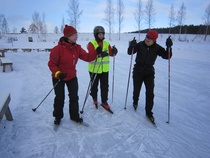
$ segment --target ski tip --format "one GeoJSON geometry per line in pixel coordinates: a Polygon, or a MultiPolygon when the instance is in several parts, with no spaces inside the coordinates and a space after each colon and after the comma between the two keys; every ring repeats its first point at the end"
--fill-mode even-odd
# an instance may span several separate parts
{"type": "Polygon", "coordinates": [[[112,110],[110,109],[111,108],[107,109],[101,104],[102,107],[107,111],[112,114],[114,114],[112,110]]]}
{"type": "Polygon", "coordinates": [[[82,123],[79,124],[86,126],[87,127],[91,126],[89,124],[83,121],[82,123]]]}
{"type": "Polygon", "coordinates": [[[138,105],[133,105],[135,112],[137,109],[138,105]]]}
{"type": "Polygon", "coordinates": [[[157,127],[155,122],[149,119],[150,122],[156,127],[157,127]]]}
{"type": "Polygon", "coordinates": [[[105,109],[112,114],[114,114],[114,112],[110,109],[105,109]]]}
{"type": "Polygon", "coordinates": [[[98,105],[96,104],[94,104],[96,109],[98,109],[98,105]]]}
{"type": "Polygon", "coordinates": [[[151,121],[152,124],[156,127],[157,127],[156,123],[153,121],[151,121]]]}
{"type": "Polygon", "coordinates": [[[156,127],[157,127],[154,119],[153,121],[150,117],[146,116],[149,121],[150,122],[156,127]]]}

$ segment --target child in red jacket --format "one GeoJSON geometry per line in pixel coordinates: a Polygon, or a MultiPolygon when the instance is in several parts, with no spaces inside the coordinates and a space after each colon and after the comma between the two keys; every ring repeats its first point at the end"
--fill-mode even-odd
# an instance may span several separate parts
{"type": "Polygon", "coordinates": [[[79,110],[78,99],[79,101],[78,92],[78,82],[76,74],[76,66],[78,59],[81,59],[85,61],[89,62],[93,60],[97,57],[97,51],[93,51],[88,53],[78,44],[76,42],[78,37],[76,28],[66,25],[63,32],[65,36],[61,37],[58,43],[51,51],[49,60],[48,65],[52,73],[52,78],[53,86],[55,86],[54,90],[55,94],[54,103],[54,108],[53,115],[55,118],[54,124],[55,124],[59,125],[61,120],[63,117],[63,111],[65,96],[65,86],[66,84],[69,94],[68,93],[69,98],[69,109],[70,119],[79,123],[83,123],[83,119],[79,116],[79,110]]]}

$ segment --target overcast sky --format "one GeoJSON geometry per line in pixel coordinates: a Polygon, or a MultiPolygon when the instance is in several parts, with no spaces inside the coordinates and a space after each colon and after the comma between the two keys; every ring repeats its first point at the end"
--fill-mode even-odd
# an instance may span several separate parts
{"type": "MultiPolygon", "coordinates": [[[[69,0],[38,0],[34,1],[26,0],[0,0],[0,4],[1,8],[0,10],[0,14],[4,14],[7,20],[10,30],[17,28],[18,33],[22,27],[28,29],[29,24],[30,25],[32,20],[32,16],[35,11],[41,14],[45,13],[45,20],[47,24],[48,32],[53,32],[56,25],[59,29],[62,23],[64,17],[65,23],[69,24],[67,13],[69,0]]],[[[155,22],[153,23],[153,27],[169,27],[169,9],[173,3],[175,12],[178,12],[181,6],[182,2],[184,2],[186,9],[186,18],[184,24],[188,25],[191,24],[195,25],[204,24],[203,17],[206,9],[210,1],[208,0],[154,0],[155,18],[155,22]]],[[[91,32],[96,25],[100,25],[104,26],[108,33],[108,28],[103,20],[105,16],[104,11],[106,7],[106,0],[79,0],[79,9],[84,11],[80,19],[80,22],[78,30],[80,32],[91,32]]],[[[137,4],[137,0],[124,0],[125,10],[123,15],[124,17],[122,32],[126,32],[130,31],[137,30],[136,23],[134,17],[134,13],[137,4]]],[[[148,25],[142,20],[142,29],[148,28],[148,25]]],[[[142,6],[144,10],[147,0],[142,0],[142,6]]],[[[117,21],[115,20],[114,32],[117,32],[117,21]]],[[[116,7],[116,1],[118,0],[113,0],[113,3],[116,7]]]]}

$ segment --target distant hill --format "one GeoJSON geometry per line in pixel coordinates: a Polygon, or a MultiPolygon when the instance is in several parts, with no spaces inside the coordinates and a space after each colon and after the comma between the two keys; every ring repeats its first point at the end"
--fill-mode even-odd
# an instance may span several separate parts
{"type": "MultiPolygon", "coordinates": [[[[182,29],[181,34],[205,34],[206,28],[206,26],[204,25],[183,25],[181,31],[182,29]]],[[[159,33],[164,33],[179,34],[179,32],[180,26],[174,26],[176,27],[168,28],[151,28],[157,31],[159,33]]],[[[147,33],[149,29],[143,29],[145,30],[141,30],[140,29],[140,33],[147,33]]],[[[138,30],[137,31],[133,31],[130,33],[137,33],[139,32],[138,30]]],[[[210,34],[210,30],[209,29],[208,34],[210,34]]]]}

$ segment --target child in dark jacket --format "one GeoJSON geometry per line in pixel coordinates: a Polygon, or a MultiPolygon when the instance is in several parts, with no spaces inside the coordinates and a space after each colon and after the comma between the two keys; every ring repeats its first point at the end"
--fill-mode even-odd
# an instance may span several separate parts
{"type": "Polygon", "coordinates": [[[140,92],[142,85],[142,83],[144,83],[146,90],[146,103],[145,107],[146,115],[152,122],[154,122],[154,118],[152,110],[153,109],[154,101],[154,85],[155,71],[154,66],[157,56],[161,56],[164,60],[165,59],[171,58],[172,54],[171,50],[172,42],[170,38],[167,39],[167,49],[164,48],[155,42],[158,37],[158,33],[154,30],[149,30],[144,40],[137,43],[135,39],[132,40],[129,45],[128,49],[128,53],[129,55],[137,53],[136,55],[135,64],[133,70],[133,105],[135,110],[137,109],[140,92]]]}

